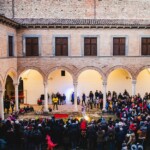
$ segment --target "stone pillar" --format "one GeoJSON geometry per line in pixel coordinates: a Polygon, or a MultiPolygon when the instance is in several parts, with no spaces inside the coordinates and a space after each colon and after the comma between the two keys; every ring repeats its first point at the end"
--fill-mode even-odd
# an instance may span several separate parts
{"type": "Polygon", "coordinates": [[[4,106],[3,93],[5,92],[1,91],[0,92],[0,117],[3,121],[4,119],[4,106]]]}
{"type": "Polygon", "coordinates": [[[103,111],[106,111],[106,91],[107,85],[107,81],[104,81],[102,82],[103,86],[103,111]]]}
{"type": "Polygon", "coordinates": [[[18,92],[18,83],[16,83],[14,84],[15,88],[15,110],[18,111],[19,111],[19,105],[18,92]]]}
{"type": "Polygon", "coordinates": [[[44,102],[44,111],[47,112],[48,112],[48,91],[47,93],[48,83],[46,81],[44,84],[44,99],[45,97],[44,102]]]}
{"type": "Polygon", "coordinates": [[[132,96],[136,95],[136,80],[132,80],[132,96]]]}
{"type": "Polygon", "coordinates": [[[75,111],[78,111],[77,102],[77,84],[79,83],[75,82],[73,83],[74,87],[74,107],[75,111]]]}

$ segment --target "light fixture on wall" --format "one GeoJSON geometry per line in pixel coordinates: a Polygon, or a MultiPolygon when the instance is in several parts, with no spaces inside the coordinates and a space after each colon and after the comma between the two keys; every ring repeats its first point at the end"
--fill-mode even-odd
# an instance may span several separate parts
{"type": "Polygon", "coordinates": [[[53,80],[53,78],[51,77],[49,77],[48,80],[53,80]]]}
{"type": "Polygon", "coordinates": [[[127,80],[132,78],[127,76],[126,77],[127,80]]]}
{"type": "Polygon", "coordinates": [[[27,80],[29,78],[25,77],[24,76],[23,80],[27,80]]]}

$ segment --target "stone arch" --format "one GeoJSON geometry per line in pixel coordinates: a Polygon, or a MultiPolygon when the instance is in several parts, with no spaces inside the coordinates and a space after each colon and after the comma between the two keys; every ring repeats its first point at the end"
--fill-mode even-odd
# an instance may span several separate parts
{"type": "Polygon", "coordinates": [[[24,72],[30,69],[35,70],[39,73],[40,73],[43,79],[43,83],[45,81],[46,77],[44,73],[40,68],[32,66],[28,66],[23,68],[18,69],[18,81],[20,76],[23,72],[24,72]]]}
{"type": "Polygon", "coordinates": [[[82,68],[78,71],[76,75],[76,77],[77,81],[81,73],[87,70],[94,70],[98,72],[102,77],[102,80],[106,81],[104,80],[106,80],[106,76],[100,68],[92,66],[89,66],[82,68]]]}
{"type": "Polygon", "coordinates": [[[7,71],[5,76],[4,83],[6,83],[6,80],[8,75],[12,78],[13,82],[16,82],[17,80],[17,71],[13,68],[9,68],[7,71]]]}
{"type": "Polygon", "coordinates": [[[4,83],[4,82],[1,75],[0,76],[0,91],[4,91],[4,86],[5,88],[4,83]]]}
{"type": "Polygon", "coordinates": [[[130,74],[131,78],[131,79],[135,79],[135,76],[131,69],[130,69],[127,67],[122,65],[119,65],[115,66],[109,69],[106,73],[107,80],[108,78],[108,77],[112,71],[113,71],[117,69],[124,69],[125,70],[130,74]]]}
{"type": "Polygon", "coordinates": [[[47,72],[46,76],[46,80],[48,80],[48,77],[53,71],[61,69],[66,70],[68,73],[69,71],[70,76],[71,74],[72,79],[74,79],[74,74],[72,70],[64,66],[57,66],[52,68],[47,72]]]}
{"type": "Polygon", "coordinates": [[[147,66],[143,66],[136,71],[135,76],[135,78],[136,80],[141,71],[144,71],[142,70],[150,68],[150,65],[145,65],[147,66]]]}

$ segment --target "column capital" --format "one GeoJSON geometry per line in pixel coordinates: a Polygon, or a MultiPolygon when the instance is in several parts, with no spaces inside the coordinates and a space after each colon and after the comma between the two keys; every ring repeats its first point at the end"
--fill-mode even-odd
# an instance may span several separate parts
{"type": "Polygon", "coordinates": [[[73,82],[74,87],[75,86],[79,85],[78,84],[77,80],[76,82],[73,82]]]}
{"type": "Polygon", "coordinates": [[[20,84],[16,82],[12,84],[15,86],[18,86],[20,84]]]}
{"type": "Polygon", "coordinates": [[[43,86],[47,86],[48,84],[48,82],[46,80],[43,84],[45,85],[43,86]]]}
{"type": "Polygon", "coordinates": [[[136,84],[136,80],[132,80],[132,84],[136,84]]]}
{"type": "Polygon", "coordinates": [[[107,81],[103,81],[102,83],[104,87],[105,86],[107,85],[107,81]]]}

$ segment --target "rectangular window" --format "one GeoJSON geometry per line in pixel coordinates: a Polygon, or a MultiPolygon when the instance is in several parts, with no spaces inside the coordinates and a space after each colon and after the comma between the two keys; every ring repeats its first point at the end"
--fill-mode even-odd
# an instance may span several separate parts
{"type": "Polygon", "coordinates": [[[14,37],[12,36],[8,36],[8,55],[10,56],[14,56],[14,53],[13,50],[14,52],[13,47],[14,47],[13,43],[14,37]]]}
{"type": "Polygon", "coordinates": [[[38,37],[26,37],[26,56],[39,56],[39,48],[38,37]]]}
{"type": "Polygon", "coordinates": [[[142,39],[141,43],[142,41],[141,46],[142,51],[141,54],[144,55],[150,55],[150,38],[142,38],[142,39]]]}
{"type": "Polygon", "coordinates": [[[68,56],[68,37],[56,37],[55,40],[55,56],[68,56]]]}
{"type": "Polygon", "coordinates": [[[123,37],[116,37],[118,38],[113,38],[113,55],[125,55],[125,51],[126,39],[123,37]]]}
{"type": "Polygon", "coordinates": [[[85,37],[84,40],[84,56],[97,56],[97,37],[85,37]]]}

